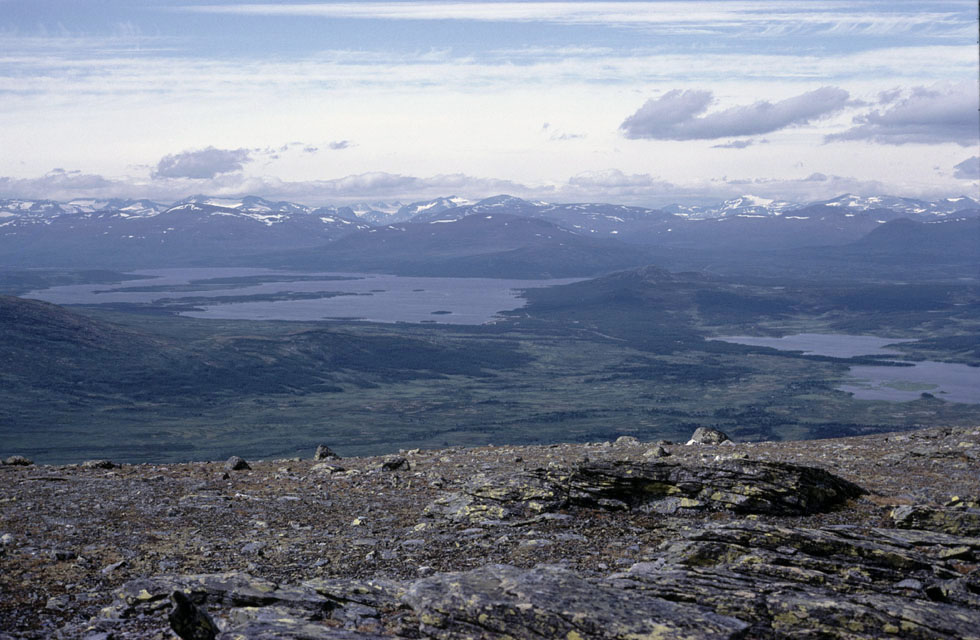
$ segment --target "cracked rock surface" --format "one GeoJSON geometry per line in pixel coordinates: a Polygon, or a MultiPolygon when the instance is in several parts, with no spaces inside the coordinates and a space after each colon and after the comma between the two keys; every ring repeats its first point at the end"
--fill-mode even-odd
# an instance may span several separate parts
{"type": "Polygon", "coordinates": [[[0,475],[0,638],[168,639],[177,637],[214,638],[772,638],[980,638],[980,429],[943,428],[845,439],[774,443],[659,445],[667,455],[645,456],[656,445],[625,437],[614,443],[410,451],[389,457],[310,460],[247,461],[250,468],[226,470],[223,461],[166,465],[1,465],[0,475]]]}

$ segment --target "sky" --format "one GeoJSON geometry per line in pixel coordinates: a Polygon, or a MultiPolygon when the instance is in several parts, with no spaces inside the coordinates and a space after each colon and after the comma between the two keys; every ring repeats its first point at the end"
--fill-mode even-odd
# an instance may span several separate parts
{"type": "Polygon", "coordinates": [[[624,2],[231,2],[213,0],[0,0],[0,198],[147,198],[169,202],[194,194],[233,196],[249,194],[316,205],[399,200],[405,202],[453,194],[474,199],[503,193],[552,202],[612,202],[656,207],[673,202],[707,203],[744,194],[808,202],[848,193],[933,198],[962,195],[980,199],[978,12],[976,0],[747,0],[624,2]]]}

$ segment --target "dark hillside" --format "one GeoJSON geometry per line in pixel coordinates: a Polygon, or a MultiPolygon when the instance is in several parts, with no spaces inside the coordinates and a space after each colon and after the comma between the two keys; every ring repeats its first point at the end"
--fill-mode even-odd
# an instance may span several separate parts
{"type": "Polygon", "coordinates": [[[284,268],[395,273],[401,275],[537,278],[590,276],[648,263],[650,256],[648,250],[611,240],[586,237],[559,227],[547,221],[496,213],[492,215],[472,215],[456,220],[441,220],[419,223],[405,223],[361,231],[322,247],[289,252],[280,252],[263,257],[260,262],[265,266],[284,268]]]}

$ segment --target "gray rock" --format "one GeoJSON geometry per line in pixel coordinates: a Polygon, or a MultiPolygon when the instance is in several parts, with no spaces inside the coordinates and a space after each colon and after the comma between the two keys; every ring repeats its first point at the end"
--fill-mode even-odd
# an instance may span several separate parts
{"type": "Polygon", "coordinates": [[[263,551],[267,544],[257,541],[246,544],[242,547],[240,551],[244,554],[257,554],[261,555],[263,551]]]}
{"type": "Polygon", "coordinates": [[[746,514],[799,514],[823,511],[864,493],[860,487],[821,469],[785,463],[744,460],[724,460],[705,465],[686,465],[661,461],[635,462],[624,461],[591,463],[580,467],[569,476],[569,502],[585,506],[598,505],[603,498],[624,502],[633,510],[666,513],[682,513],[686,511],[725,510],[746,514]]]}
{"type": "Polygon", "coordinates": [[[170,594],[177,590],[185,594],[193,603],[210,607],[251,607],[280,606],[309,612],[310,616],[318,616],[334,607],[330,601],[316,593],[312,588],[280,586],[272,582],[239,572],[178,576],[157,576],[149,578],[140,578],[127,582],[115,591],[115,601],[103,611],[103,618],[126,618],[143,615],[156,615],[167,608],[170,594]]]}
{"type": "Polygon", "coordinates": [[[82,463],[82,468],[89,469],[112,469],[118,466],[111,461],[106,459],[97,459],[95,460],[89,460],[82,463]]]}
{"type": "Polygon", "coordinates": [[[627,445],[635,445],[639,444],[639,440],[635,437],[631,436],[624,436],[619,437],[615,440],[614,445],[626,446],[627,445]]]}
{"type": "Polygon", "coordinates": [[[980,510],[964,503],[958,506],[937,508],[933,507],[904,505],[896,508],[891,513],[892,519],[897,527],[908,529],[919,529],[956,535],[980,537],[980,510]]]}
{"type": "Polygon", "coordinates": [[[284,639],[297,640],[391,640],[391,635],[380,635],[363,631],[354,631],[325,625],[318,621],[309,621],[303,612],[283,607],[267,606],[258,608],[236,609],[231,612],[228,627],[225,631],[216,636],[216,640],[280,640],[284,639]]]}
{"type": "Polygon", "coordinates": [[[392,456],[385,459],[380,467],[382,471],[407,471],[411,469],[411,466],[409,462],[406,458],[399,456],[392,456]]]}
{"type": "Polygon", "coordinates": [[[730,440],[729,436],[720,430],[706,427],[700,427],[696,429],[691,438],[686,444],[689,445],[719,445],[730,440]]]}
{"type": "Polygon", "coordinates": [[[342,458],[325,445],[322,444],[317,447],[313,458],[315,461],[334,460],[338,460],[342,458]]]}
{"type": "Polygon", "coordinates": [[[231,456],[224,464],[224,469],[227,471],[250,470],[251,468],[249,464],[242,458],[238,456],[231,456]]]}
{"type": "Polygon", "coordinates": [[[423,635],[442,640],[477,638],[668,638],[740,638],[749,624],[734,618],[717,614],[697,605],[670,602],[635,591],[629,591],[590,583],[569,571],[548,567],[525,570],[505,565],[489,565],[468,572],[441,574],[419,580],[410,586],[403,599],[415,612],[420,622],[423,635]]]}
{"type": "Polygon", "coordinates": [[[812,637],[845,639],[894,635],[912,638],[946,638],[972,637],[980,624],[980,607],[968,577],[958,576],[955,568],[936,561],[907,546],[898,546],[877,534],[863,535],[856,530],[810,529],[776,526],[746,521],[694,531],[684,539],[666,543],[657,561],[638,563],[624,573],[610,576],[608,584],[672,600],[701,604],[721,613],[752,622],[749,637],[812,637]],[[933,580],[926,593],[932,601],[901,593],[902,589],[921,587],[925,580],[933,580]]]}
{"type": "Polygon", "coordinates": [[[643,455],[646,458],[658,458],[667,457],[671,455],[664,447],[659,445],[647,450],[643,455]]]}
{"type": "Polygon", "coordinates": [[[122,560],[110,564],[102,568],[101,573],[105,575],[109,575],[126,564],[126,560],[122,560]]]}
{"type": "Polygon", "coordinates": [[[170,595],[174,606],[168,615],[168,620],[173,631],[184,640],[214,640],[220,630],[206,611],[194,604],[187,595],[179,591],[175,591],[170,595]]]}
{"type": "Polygon", "coordinates": [[[78,556],[74,551],[65,549],[55,549],[50,552],[51,557],[57,561],[66,561],[74,559],[78,556]]]}
{"type": "Polygon", "coordinates": [[[636,462],[623,460],[586,462],[567,472],[555,469],[474,478],[462,491],[441,496],[425,509],[427,515],[442,516],[458,522],[475,522],[533,517],[571,505],[608,510],[630,510],[671,514],[724,510],[746,514],[804,514],[826,510],[864,493],[861,488],[824,470],[785,463],[726,459],[706,465],[652,461],[636,462]]]}
{"type": "Polygon", "coordinates": [[[310,470],[315,473],[341,473],[347,470],[343,466],[331,463],[324,462],[313,465],[310,470]]]}
{"type": "Polygon", "coordinates": [[[33,465],[33,461],[25,456],[18,455],[10,456],[3,460],[3,464],[7,465],[16,466],[28,466],[33,465]]]}

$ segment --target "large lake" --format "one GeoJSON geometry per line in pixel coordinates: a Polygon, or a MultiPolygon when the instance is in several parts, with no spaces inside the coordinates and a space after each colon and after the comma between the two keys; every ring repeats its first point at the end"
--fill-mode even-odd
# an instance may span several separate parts
{"type": "Polygon", "coordinates": [[[312,321],[331,319],[352,319],[376,322],[440,323],[474,325],[492,321],[500,312],[522,307],[525,302],[519,290],[570,283],[579,279],[523,280],[467,278],[404,277],[389,275],[346,273],[306,273],[247,268],[184,268],[134,271],[130,274],[146,278],[112,285],[79,285],[61,286],[30,292],[24,296],[63,305],[80,304],[156,303],[169,299],[168,305],[179,303],[181,298],[198,309],[181,311],[181,315],[202,318],[225,319],[312,321]],[[241,297],[281,295],[285,293],[308,299],[242,301],[241,297]]]}
{"type": "MultiPolygon", "coordinates": [[[[918,399],[924,391],[947,401],[973,404],[980,403],[980,367],[971,367],[965,364],[922,361],[911,367],[897,367],[860,365],[849,368],[849,379],[840,385],[839,389],[853,394],[855,398],[868,400],[907,401],[918,399]]],[[[727,336],[714,339],[728,342],[844,358],[867,355],[876,356],[898,356],[902,353],[887,346],[910,341],[859,335],[819,334],[804,333],[779,337],[727,336]]]]}

